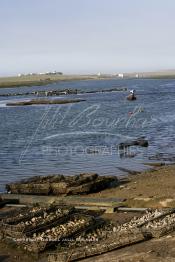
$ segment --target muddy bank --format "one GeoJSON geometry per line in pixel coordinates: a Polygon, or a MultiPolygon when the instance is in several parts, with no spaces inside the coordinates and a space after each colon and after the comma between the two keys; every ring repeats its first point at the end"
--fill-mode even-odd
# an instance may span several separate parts
{"type": "Polygon", "coordinates": [[[50,105],[55,104],[62,104],[73,103],[77,103],[85,101],[85,100],[80,99],[68,100],[50,100],[38,99],[34,99],[29,101],[11,102],[6,104],[8,106],[20,106],[37,105],[43,105],[52,104],[50,105]]]}
{"type": "MultiPolygon", "coordinates": [[[[128,204],[129,206],[142,207],[175,207],[175,184],[174,180],[175,170],[175,165],[162,165],[160,162],[160,166],[156,163],[154,169],[146,171],[139,173],[132,173],[132,175],[128,175],[127,179],[123,179],[123,183],[118,187],[110,189],[105,190],[95,194],[96,197],[102,197],[107,198],[111,196],[116,197],[123,198],[127,198],[128,204]]],[[[95,196],[94,194],[90,194],[89,197],[95,196]]]]}

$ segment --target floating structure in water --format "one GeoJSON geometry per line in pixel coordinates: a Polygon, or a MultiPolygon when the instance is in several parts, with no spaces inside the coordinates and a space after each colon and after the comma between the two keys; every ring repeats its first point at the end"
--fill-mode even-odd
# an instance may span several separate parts
{"type": "Polygon", "coordinates": [[[117,177],[111,176],[100,176],[97,174],[79,174],[81,175],[67,176],[60,175],[46,176],[38,176],[27,180],[23,180],[19,182],[15,183],[7,184],[6,186],[7,192],[15,194],[50,195],[69,195],[86,194],[103,190],[110,187],[118,185],[118,181],[117,177]]]}

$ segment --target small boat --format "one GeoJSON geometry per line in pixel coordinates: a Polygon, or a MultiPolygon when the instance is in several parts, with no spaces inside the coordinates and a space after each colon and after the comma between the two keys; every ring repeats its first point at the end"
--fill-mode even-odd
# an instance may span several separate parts
{"type": "Polygon", "coordinates": [[[129,94],[131,95],[127,96],[127,100],[132,101],[132,100],[136,100],[137,99],[135,95],[133,94],[129,94]]]}

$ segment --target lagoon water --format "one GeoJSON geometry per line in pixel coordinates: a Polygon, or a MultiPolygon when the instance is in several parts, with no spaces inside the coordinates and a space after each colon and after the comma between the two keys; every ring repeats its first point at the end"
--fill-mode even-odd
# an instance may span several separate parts
{"type": "MultiPolygon", "coordinates": [[[[135,170],[141,170],[147,168],[142,164],[148,161],[148,157],[160,152],[167,153],[174,153],[175,147],[174,143],[175,137],[175,80],[151,80],[135,79],[131,80],[116,80],[82,81],[62,82],[46,86],[0,89],[0,94],[26,92],[31,91],[64,89],[68,88],[86,91],[97,90],[100,92],[93,94],[67,95],[65,99],[78,97],[86,100],[85,102],[63,105],[50,105],[11,107],[6,107],[6,102],[29,99],[33,96],[5,97],[0,97],[0,189],[3,190],[5,183],[16,181],[22,178],[26,178],[35,175],[60,174],[75,174],[85,172],[96,172],[100,174],[113,175],[119,176],[124,174],[117,167],[123,167],[135,170]],[[149,148],[133,148],[124,154],[124,152],[118,150],[117,145],[121,142],[131,139],[144,136],[149,140],[149,148]],[[127,92],[101,92],[99,91],[118,87],[126,87],[129,89],[135,89],[138,97],[137,101],[126,101],[127,92]]],[[[60,99],[65,98],[61,95],[60,99]]]]}

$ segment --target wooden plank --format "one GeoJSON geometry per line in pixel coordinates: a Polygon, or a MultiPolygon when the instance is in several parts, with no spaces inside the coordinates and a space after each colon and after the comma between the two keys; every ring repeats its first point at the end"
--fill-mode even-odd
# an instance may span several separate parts
{"type": "Polygon", "coordinates": [[[118,206],[117,211],[130,212],[144,212],[148,210],[148,208],[137,208],[123,207],[119,207],[118,206]]]}
{"type": "Polygon", "coordinates": [[[38,203],[43,202],[50,203],[55,201],[57,203],[62,202],[76,204],[88,205],[109,206],[113,205],[120,202],[124,202],[125,200],[126,199],[112,198],[93,198],[89,197],[69,196],[62,197],[54,196],[43,196],[33,195],[13,194],[1,194],[0,197],[4,200],[10,200],[14,199],[19,201],[20,204],[31,203],[38,203]]]}
{"type": "Polygon", "coordinates": [[[100,206],[82,206],[78,205],[80,206],[75,206],[76,209],[82,209],[93,210],[97,210],[101,211],[99,210],[104,210],[106,214],[107,213],[113,213],[117,211],[118,207],[117,205],[115,206],[108,207],[100,206]]]}
{"type": "Polygon", "coordinates": [[[4,206],[9,207],[20,207],[18,208],[26,207],[28,205],[20,204],[7,204],[4,206]]]}
{"type": "Polygon", "coordinates": [[[75,206],[78,208],[84,208],[95,209],[95,210],[99,209],[103,209],[110,213],[115,211],[117,207],[125,205],[124,204],[124,199],[114,198],[92,198],[88,197],[68,196],[64,197],[52,196],[42,196],[30,195],[10,194],[1,194],[1,198],[5,200],[14,200],[14,199],[19,201],[19,204],[32,204],[36,203],[43,204],[49,204],[53,203],[58,204],[62,204],[75,206]]]}

